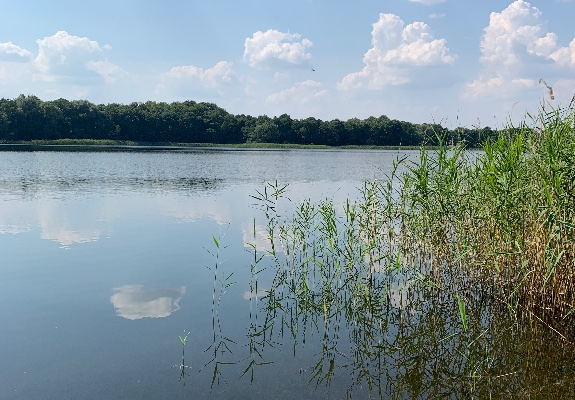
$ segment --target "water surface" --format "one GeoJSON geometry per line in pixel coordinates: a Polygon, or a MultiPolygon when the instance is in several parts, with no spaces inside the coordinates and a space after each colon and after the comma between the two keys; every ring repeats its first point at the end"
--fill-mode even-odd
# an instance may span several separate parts
{"type": "MultiPolygon", "coordinates": [[[[504,313],[490,322],[498,326],[477,327],[478,336],[455,342],[452,335],[459,327],[457,307],[436,310],[434,294],[421,294],[421,304],[398,304],[402,298],[391,294],[390,308],[362,323],[347,321],[339,314],[316,327],[313,314],[305,323],[299,315],[282,316],[299,326],[295,335],[280,323],[264,344],[249,342],[253,326],[261,326],[267,312],[260,307],[274,276],[273,264],[258,274],[258,290],[250,290],[253,249],[268,250],[266,227],[254,196],[269,183],[289,184],[287,195],[296,204],[308,198],[318,201],[330,197],[337,206],[356,196],[364,181],[383,178],[393,170],[393,161],[405,154],[394,151],[331,150],[129,149],[110,151],[0,151],[0,364],[0,399],[126,398],[131,399],[237,398],[314,399],[334,398],[458,398],[490,396],[568,396],[574,374],[572,352],[561,349],[552,335],[518,331],[504,313]],[[260,362],[251,378],[250,359],[260,362]],[[404,320],[414,322],[402,330],[404,320]],[[325,380],[332,366],[333,377],[325,380]],[[179,337],[187,337],[184,348],[179,337]],[[254,348],[263,353],[254,357],[254,348]]],[[[491,305],[486,314],[478,307],[478,315],[494,315],[491,305]]],[[[414,159],[418,152],[404,152],[414,159]]]]}
{"type": "MultiPolygon", "coordinates": [[[[33,398],[53,399],[72,398],[201,398],[220,391],[253,399],[260,390],[272,397],[296,398],[291,382],[278,378],[276,369],[265,369],[256,386],[230,368],[225,382],[210,391],[211,367],[202,368],[211,355],[205,352],[212,341],[212,268],[215,264],[213,236],[219,237],[226,250],[220,272],[233,272],[237,283],[223,296],[221,310],[227,334],[241,340],[249,321],[249,301],[245,300],[247,270],[251,257],[244,244],[253,235],[254,201],[250,196],[269,182],[289,183],[292,199],[333,197],[342,201],[365,180],[381,177],[389,170],[397,152],[376,151],[268,150],[194,149],[172,151],[5,151],[0,153],[0,250],[3,259],[0,265],[0,363],[0,398],[12,399],[33,398]],[[184,388],[178,377],[181,347],[179,337],[184,331],[190,332],[186,348],[191,374],[184,388]]],[[[287,358],[292,374],[307,392],[306,380],[300,377],[298,361],[287,358]]],[[[257,235],[264,235],[258,225],[257,235]]]]}

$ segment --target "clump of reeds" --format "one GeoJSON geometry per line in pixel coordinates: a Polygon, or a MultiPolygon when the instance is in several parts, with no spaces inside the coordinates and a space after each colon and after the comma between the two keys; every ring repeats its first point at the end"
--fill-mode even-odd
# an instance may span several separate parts
{"type": "MultiPolygon", "coordinates": [[[[485,143],[482,152],[469,152],[461,145],[449,146],[447,138],[438,137],[439,146],[433,149],[422,148],[416,160],[398,159],[390,176],[365,184],[357,201],[348,201],[341,209],[328,199],[318,203],[306,201],[296,206],[293,214],[280,215],[278,211],[287,187],[270,184],[255,196],[265,214],[270,248],[267,258],[255,257],[252,269],[259,269],[256,264],[272,261],[276,270],[275,279],[263,301],[265,317],[251,327],[250,336],[267,343],[272,332],[289,333],[295,343],[305,343],[307,335],[314,330],[324,334],[321,360],[311,368],[311,380],[327,384],[337,372],[338,361],[351,367],[354,383],[378,389],[393,384],[395,393],[433,393],[437,383],[424,375],[414,380],[406,371],[419,369],[401,364],[416,357],[422,368],[433,369],[446,382],[451,375],[464,376],[466,388],[458,388],[463,397],[474,391],[476,379],[507,379],[503,387],[521,386],[516,373],[506,374],[505,368],[510,362],[500,352],[496,331],[518,329],[517,324],[509,323],[509,311],[516,316],[519,324],[537,321],[569,343],[575,340],[575,106],[566,109],[538,115],[531,123],[500,130],[498,137],[485,143]],[[341,350],[342,325],[346,327],[349,350],[345,355],[341,350]],[[395,377],[383,376],[384,367],[396,364],[395,377]],[[450,370],[438,365],[435,360],[441,354],[450,370]]],[[[251,341],[250,353],[259,354],[258,341],[251,341]]]]}
{"type": "Polygon", "coordinates": [[[449,277],[459,276],[462,283],[489,284],[491,288],[497,288],[499,298],[530,313],[534,318],[543,322],[566,337],[575,338],[573,327],[575,311],[575,109],[572,105],[566,109],[543,113],[533,119],[533,125],[509,126],[500,132],[498,138],[484,144],[484,152],[469,160],[462,148],[449,149],[442,145],[435,153],[423,149],[419,160],[411,165],[404,177],[405,184],[402,193],[407,211],[404,217],[407,222],[403,235],[412,239],[404,249],[407,254],[418,248],[420,253],[439,263],[443,269],[449,268],[449,277]]]}

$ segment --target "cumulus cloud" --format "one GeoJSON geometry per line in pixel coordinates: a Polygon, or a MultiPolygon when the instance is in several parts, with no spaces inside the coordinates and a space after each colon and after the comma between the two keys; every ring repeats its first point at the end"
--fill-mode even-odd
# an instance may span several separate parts
{"type": "Polygon", "coordinates": [[[372,46],[365,54],[363,60],[365,66],[361,71],[349,74],[337,85],[339,89],[362,88],[378,89],[390,85],[400,85],[410,82],[415,71],[424,67],[444,65],[453,63],[457,57],[451,55],[446,45],[446,39],[435,39],[433,33],[428,25],[422,22],[414,22],[406,26],[403,20],[393,14],[380,14],[379,19],[373,26],[371,42],[372,46]]]}
{"type": "MultiPolygon", "coordinates": [[[[331,91],[323,83],[313,80],[306,80],[288,84],[281,89],[268,94],[265,98],[263,113],[274,115],[279,115],[286,113],[298,118],[306,118],[310,116],[320,116],[325,109],[334,110],[337,104],[336,97],[330,95],[331,91]]],[[[260,101],[260,109],[262,106],[260,101]]]]}
{"type": "Polygon", "coordinates": [[[557,73],[557,68],[575,68],[575,40],[571,41],[568,47],[559,47],[558,42],[558,36],[552,32],[548,32],[542,19],[542,12],[523,0],[516,0],[500,13],[495,12],[491,13],[489,25],[485,28],[481,43],[481,50],[482,54],[480,60],[483,66],[482,70],[478,77],[467,86],[463,94],[466,98],[491,97],[511,97],[516,96],[523,90],[527,90],[538,87],[538,82],[544,67],[546,73],[557,73]]]}
{"type": "Polygon", "coordinates": [[[174,67],[168,72],[162,74],[161,78],[163,81],[174,80],[187,80],[199,83],[205,86],[216,87],[222,84],[226,84],[233,83],[236,78],[233,69],[233,63],[226,61],[220,61],[211,68],[205,69],[193,65],[187,66],[180,66],[174,67]]]}
{"type": "Polygon", "coordinates": [[[563,47],[556,50],[552,52],[548,57],[553,60],[559,64],[559,65],[571,67],[575,67],[575,39],[573,39],[567,47],[563,47]]]}
{"type": "Polygon", "coordinates": [[[86,69],[94,72],[101,76],[105,81],[110,83],[115,82],[119,78],[126,75],[126,71],[120,67],[108,61],[104,60],[97,61],[89,60],[85,65],[86,69]]]}
{"type": "Polygon", "coordinates": [[[203,68],[192,65],[186,66],[177,66],[160,75],[160,82],[156,87],[156,94],[165,95],[171,98],[172,94],[183,98],[188,98],[192,96],[203,101],[215,101],[236,88],[239,80],[233,68],[233,63],[226,61],[220,61],[210,68],[203,68]]]}
{"type": "Polygon", "coordinates": [[[32,57],[32,53],[10,42],[5,43],[0,43],[0,61],[17,62],[28,62],[32,57]]]}
{"type": "Polygon", "coordinates": [[[14,96],[23,93],[30,92],[29,85],[32,80],[30,78],[35,71],[32,62],[33,57],[32,53],[10,42],[0,43],[0,84],[4,95],[10,94],[14,96]]]}
{"type": "Polygon", "coordinates": [[[285,33],[275,30],[270,29],[265,32],[259,31],[254,33],[251,38],[246,38],[244,45],[244,61],[250,66],[254,68],[263,69],[272,67],[291,66],[307,66],[312,57],[306,50],[314,44],[309,39],[303,38],[298,34],[285,33]]]}
{"type": "Polygon", "coordinates": [[[307,80],[299,83],[292,87],[273,94],[267,97],[267,101],[271,103],[278,103],[291,102],[301,104],[305,104],[316,101],[316,100],[324,97],[328,94],[327,90],[323,89],[323,85],[319,82],[311,80],[307,80]]]}
{"type": "Polygon", "coordinates": [[[110,81],[113,76],[121,75],[124,73],[122,69],[107,61],[102,56],[103,51],[111,49],[109,45],[101,46],[98,42],[85,37],[80,37],[71,35],[65,31],[58,31],[54,35],[37,40],[38,48],[38,54],[34,61],[35,66],[40,73],[36,78],[42,81],[46,81],[50,82],[59,80],[63,78],[82,78],[88,75],[97,74],[110,81]]]}
{"type": "Polygon", "coordinates": [[[535,88],[537,83],[536,79],[514,78],[499,76],[489,77],[481,76],[469,84],[468,84],[465,92],[464,93],[464,97],[470,98],[489,97],[504,97],[506,98],[519,97],[524,90],[535,88]]]}

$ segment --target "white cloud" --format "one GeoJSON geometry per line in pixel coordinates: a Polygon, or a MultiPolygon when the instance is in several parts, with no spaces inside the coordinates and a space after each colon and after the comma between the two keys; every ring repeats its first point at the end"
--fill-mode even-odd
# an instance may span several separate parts
{"type": "Polygon", "coordinates": [[[288,72],[286,71],[279,72],[281,71],[276,71],[273,76],[274,80],[274,81],[279,82],[288,80],[291,76],[292,75],[288,72]]]}
{"type": "Polygon", "coordinates": [[[494,97],[507,98],[518,96],[527,90],[531,90],[539,87],[538,82],[542,73],[549,74],[557,73],[557,67],[575,67],[575,40],[567,47],[558,47],[558,36],[552,32],[548,32],[542,19],[541,11],[522,0],[516,0],[500,13],[494,12],[490,14],[490,21],[481,41],[481,48],[482,54],[480,60],[484,68],[477,78],[467,86],[463,93],[464,98],[494,97]]]}
{"type": "MultiPolygon", "coordinates": [[[[46,230],[42,232],[42,239],[58,241],[62,247],[67,248],[74,244],[94,242],[99,240],[103,232],[96,230],[75,231],[69,230],[64,227],[59,228],[55,228],[50,230],[46,230]]],[[[45,228],[50,228],[48,227],[42,227],[45,228]]]]}
{"type": "Polygon", "coordinates": [[[236,79],[233,70],[233,63],[226,61],[220,61],[211,68],[205,69],[191,65],[189,66],[181,66],[173,67],[169,72],[162,74],[161,79],[163,80],[180,79],[193,81],[209,87],[216,87],[222,84],[226,84],[233,83],[236,79]]]}
{"type": "Polygon", "coordinates": [[[32,56],[32,53],[16,45],[11,42],[7,42],[5,43],[0,43],[0,61],[19,62],[29,62],[32,56]]]}
{"type": "Polygon", "coordinates": [[[307,80],[299,83],[292,87],[273,94],[267,97],[267,101],[271,103],[282,103],[289,102],[301,104],[306,104],[317,100],[324,97],[328,94],[328,90],[322,89],[323,85],[317,81],[307,80]]]}
{"type": "Polygon", "coordinates": [[[573,99],[575,92],[575,79],[570,77],[565,78],[561,78],[555,81],[553,87],[553,91],[555,96],[558,101],[564,104],[568,104],[573,99]]]}
{"type": "Polygon", "coordinates": [[[415,22],[405,26],[404,21],[394,14],[380,14],[378,22],[373,24],[371,47],[365,54],[363,60],[365,66],[360,72],[348,74],[338,85],[339,89],[362,88],[378,89],[390,85],[400,85],[410,82],[415,71],[424,67],[444,65],[453,63],[457,57],[451,55],[444,39],[435,39],[429,26],[422,22],[415,22]]]}
{"type": "Polygon", "coordinates": [[[482,75],[479,78],[468,84],[465,92],[464,93],[464,97],[469,98],[477,98],[487,96],[511,98],[515,97],[519,98],[524,90],[536,88],[537,80],[531,79],[513,78],[498,76],[490,77],[482,75]]]}
{"type": "Polygon", "coordinates": [[[39,48],[38,55],[35,60],[35,64],[40,71],[46,73],[61,66],[69,65],[79,58],[82,59],[87,54],[103,51],[96,41],[92,41],[85,37],[80,37],[71,35],[64,31],[59,31],[52,36],[37,40],[39,48]]]}
{"type": "Polygon", "coordinates": [[[107,61],[102,58],[102,51],[111,49],[109,45],[102,46],[97,42],[84,37],[80,37],[71,35],[64,31],[58,31],[54,35],[37,40],[37,43],[39,48],[37,57],[35,58],[34,63],[40,74],[35,77],[37,81],[51,82],[73,78],[81,79],[96,74],[101,76],[108,80],[122,73],[122,69],[107,61]]]}
{"type": "Polygon", "coordinates": [[[221,99],[224,94],[228,94],[236,89],[239,79],[233,69],[233,63],[226,61],[220,61],[210,68],[204,69],[193,65],[173,67],[170,71],[161,74],[160,78],[160,82],[156,87],[156,93],[171,98],[173,94],[180,98],[189,98],[191,95],[195,100],[208,101],[215,101],[221,104],[221,99]]]}
{"type": "Polygon", "coordinates": [[[334,97],[329,95],[330,91],[326,89],[324,84],[313,80],[307,80],[293,84],[288,88],[278,91],[267,96],[264,104],[266,113],[277,115],[288,113],[293,116],[301,116],[306,118],[312,115],[316,115],[325,109],[333,109],[334,105],[334,97]]]}
{"type": "Polygon", "coordinates": [[[119,78],[127,75],[126,71],[120,67],[108,61],[101,60],[97,61],[90,60],[86,64],[86,69],[95,72],[103,78],[106,82],[113,83],[119,78]]]}
{"type": "Polygon", "coordinates": [[[30,83],[33,81],[30,78],[34,71],[30,63],[20,62],[0,62],[0,85],[2,85],[2,92],[5,97],[9,92],[10,95],[15,97],[21,93],[33,93],[30,83]]]}
{"type": "Polygon", "coordinates": [[[254,33],[252,38],[246,38],[244,45],[244,61],[253,68],[263,69],[272,67],[309,65],[309,60],[313,57],[306,50],[314,44],[309,40],[305,38],[301,39],[301,35],[297,34],[285,33],[275,30],[270,29],[265,32],[259,31],[254,33]]]}
{"type": "Polygon", "coordinates": [[[99,221],[101,215],[97,208],[88,208],[82,199],[78,199],[73,201],[71,200],[65,204],[57,201],[42,202],[37,211],[37,216],[38,220],[34,223],[41,227],[41,238],[47,240],[58,242],[63,248],[69,248],[73,245],[83,243],[95,242],[109,235],[109,232],[105,225],[99,221]],[[83,219],[76,218],[78,215],[82,215],[83,219]]]}
{"type": "Polygon", "coordinates": [[[543,37],[543,28],[539,22],[541,15],[540,11],[522,0],[517,0],[500,13],[491,13],[489,26],[485,29],[485,33],[481,42],[482,55],[481,60],[484,64],[501,64],[509,67],[513,67],[520,62],[521,52],[517,47],[521,46],[522,50],[538,55],[547,48],[556,46],[556,37],[553,33],[543,37]],[[541,45],[536,44],[540,41],[541,45]]]}
{"type": "Polygon", "coordinates": [[[553,60],[559,64],[559,65],[573,67],[575,66],[575,38],[570,43],[568,47],[559,48],[549,55],[549,58],[553,60]]]}

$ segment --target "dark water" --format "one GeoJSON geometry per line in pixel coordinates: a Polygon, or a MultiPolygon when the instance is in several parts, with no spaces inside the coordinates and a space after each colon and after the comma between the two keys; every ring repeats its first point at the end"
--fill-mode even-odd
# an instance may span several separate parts
{"type": "MultiPolygon", "coordinates": [[[[337,206],[356,194],[363,181],[385,177],[399,154],[395,151],[254,150],[203,149],[139,151],[130,150],[109,152],[43,151],[0,151],[0,399],[145,399],[224,398],[230,399],[417,398],[510,398],[546,398],[549,394],[569,395],[574,375],[572,353],[560,346],[552,335],[519,331],[506,316],[491,320],[485,334],[479,325],[474,336],[454,343],[450,336],[459,324],[456,304],[439,312],[433,308],[435,297],[431,293],[419,307],[396,304],[401,295],[392,295],[392,308],[369,312],[371,317],[353,322],[338,314],[328,320],[312,313],[307,320],[298,315],[283,314],[286,324],[278,324],[264,338],[252,335],[268,315],[260,298],[270,287],[275,272],[270,266],[258,274],[258,291],[250,290],[251,276],[249,266],[255,257],[249,242],[261,250],[268,248],[265,228],[252,196],[275,180],[289,184],[288,195],[296,205],[300,200],[332,198],[337,206]],[[179,337],[187,337],[183,347],[179,337]]],[[[482,322],[479,306],[476,319],[482,322]]]]}

